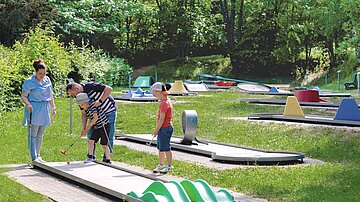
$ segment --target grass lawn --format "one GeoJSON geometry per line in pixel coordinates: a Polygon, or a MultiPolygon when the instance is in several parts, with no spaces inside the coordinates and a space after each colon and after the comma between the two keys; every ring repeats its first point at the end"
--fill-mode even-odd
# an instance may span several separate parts
{"type": "MultiPolygon", "coordinates": [[[[239,101],[243,97],[262,97],[266,98],[271,96],[244,95],[235,90],[230,90],[225,92],[209,92],[194,96],[175,97],[178,102],[174,106],[175,110],[174,123],[175,128],[174,135],[181,136],[181,115],[183,110],[197,110],[199,123],[197,134],[198,138],[270,150],[284,150],[302,152],[308,157],[317,159],[327,162],[322,165],[316,165],[293,167],[279,167],[275,166],[263,167],[240,168],[222,171],[183,161],[174,161],[174,169],[171,173],[191,180],[203,179],[212,185],[275,201],[360,201],[359,189],[360,191],[360,169],[358,165],[360,161],[360,134],[340,129],[329,128],[309,127],[272,123],[259,123],[227,119],[227,117],[243,117],[250,113],[282,113],[283,107],[279,106],[257,106],[239,101]]],[[[81,160],[85,159],[87,145],[86,140],[82,139],[71,148],[66,156],[60,154],[60,150],[69,146],[80,133],[80,112],[74,104],[74,121],[73,134],[69,134],[69,99],[61,98],[56,100],[58,117],[45,133],[42,155],[45,161],[58,161],[81,160]]],[[[0,143],[3,147],[0,153],[0,164],[23,164],[27,162],[27,136],[26,129],[21,127],[22,115],[22,110],[5,113],[1,120],[2,124],[0,126],[1,136],[0,143]]],[[[138,104],[119,103],[118,108],[117,127],[121,133],[151,133],[154,128],[158,103],[138,104]]],[[[129,149],[124,146],[116,146],[112,160],[152,169],[157,163],[157,156],[129,149]]],[[[17,196],[16,201],[41,201],[45,199],[41,196],[1,175],[0,186],[0,201],[12,199],[15,192],[17,196]]],[[[304,109],[305,114],[324,114],[325,112],[313,109],[304,109]]],[[[97,149],[97,156],[101,156],[102,149],[97,149]]],[[[331,111],[325,115],[334,115],[331,111]]]]}

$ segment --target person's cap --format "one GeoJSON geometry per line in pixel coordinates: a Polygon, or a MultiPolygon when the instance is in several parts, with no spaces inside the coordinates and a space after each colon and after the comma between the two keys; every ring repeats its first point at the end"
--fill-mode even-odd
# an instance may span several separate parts
{"type": "Polygon", "coordinates": [[[166,88],[164,84],[160,82],[155,82],[150,88],[151,90],[156,91],[163,92],[163,94],[167,94],[169,93],[166,88]]]}
{"type": "Polygon", "coordinates": [[[80,93],[76,95],[76,99],[75,103],[78,104],[82,103],[83,102],[89,102],[89,99],[87,94],[85,93],[80,93]]]}
{"type": "Polygon", "coordinates": [[[160,82],[155,82],[151,87],[150,89],[154,91],[161,91],[159,92],[163,91],[167,91],[165,89],[165,86],[160,82]]]}

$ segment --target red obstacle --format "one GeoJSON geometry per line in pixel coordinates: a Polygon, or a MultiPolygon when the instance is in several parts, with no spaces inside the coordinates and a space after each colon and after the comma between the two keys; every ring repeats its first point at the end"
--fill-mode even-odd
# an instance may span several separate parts
{"type": "Polygon", "coordinates": [[[218,86],[231,86],[236,82],[228,81],[215,81],[214,84],[218,86]]]}
{"type": "Polygon", "coordinates": [[[327,101],[320,98],[319,96],[319,92],[316,90],[297,90],[299,91],[295,91],[294,95],[298,100],[300,102],[327,102],[327,101]]]}

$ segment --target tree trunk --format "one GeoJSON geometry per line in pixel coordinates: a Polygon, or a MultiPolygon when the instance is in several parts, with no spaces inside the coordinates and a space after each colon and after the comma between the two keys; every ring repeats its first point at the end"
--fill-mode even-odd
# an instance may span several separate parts
{"type": "Polygon", "coordinates": [[[309,35],[305,36],[305,52],[306,58],[305,65],[307,70],[309,67],[309,54],[310,56],[309,51],[309,45],[308,41],[309,43],[308,39],[309,37],[307,36],[309,35]]]}
{"type": "Polygon", "coordinates": [[[330,69],[334,68],[335,66],[335,56],[333,44],[332,40],[328,40],[326,43],[326,47],[327,46],[330,59],[330,69]]]}
{"type": "Polygon", "coordinates": [[[240,9],[238,16],[238,24],[237,39],[237,43],[239,44],[241,43],[242,31],[243,21],[244,11],[243,7],[244,9],[244,0],[241,0],[240,9]]]}
{"type": "Polygon", "coordinates": [[[236,44],[239,44],[241,39],[241,31],[243,20],[242,16],[243,14],[244,0],[241,0],[241,4],[239,14],[237,36],[237,41],[235,41],[235,27],[236,5],[236,0],[231,0],[231,7],[229,10],[229,4],[227,0],[224,0],[220,2],[221,8],[222,13],[226,30],[227,38],[226,51],[230,58],[231,63],[232,67],[232,71],[231,72],[233,76],[238,77],[239,77],[241,73],[240,64],[238,60],[235,55],[235,50],[236,44]]]}
{"type": "Polygon", "coordinates": [[[130,45],[129,46],[130,42],[130,32],[131,18],[127,17],[126,22],[126,27],[127,31],[126,36],[126,51],[128,50],[130,45]]]}

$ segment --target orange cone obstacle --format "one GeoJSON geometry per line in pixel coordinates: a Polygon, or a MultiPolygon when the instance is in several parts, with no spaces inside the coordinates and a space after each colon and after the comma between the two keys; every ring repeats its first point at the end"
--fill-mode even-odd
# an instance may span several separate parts
{"type": "Polygon", "coordinates": [[[181,94],[188,93],[188,92],[185,88],[183,82],[180,80],[175,80],[174,84],[173,85],[169,90],[170,94],[181,94]]]}

